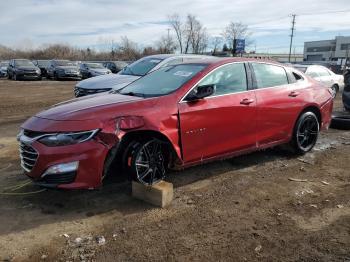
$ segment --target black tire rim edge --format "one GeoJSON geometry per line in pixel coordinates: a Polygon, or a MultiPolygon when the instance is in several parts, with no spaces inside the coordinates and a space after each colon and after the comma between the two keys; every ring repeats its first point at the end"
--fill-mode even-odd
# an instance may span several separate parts
{"type": "Polygon", "coordinates": [[[154,139],[149,141],[142,145],[140,149],[137,153],[135,157],[135,164],[134,162],[136,173],[136,177],[139,182],[145,185],[151,185],[155,184],[164,178],[165,176],[164,157],[162,151],[162,142],[154,139]]]}
{"type": "Polygon", "coordinates": [[[310,115],[306,117],[299,123],[297,131],[297,139],[298,147],[304,151],[306,152],[308,151],[316,144],[318,136],[319,130],[319,124],[317,119],[313,116],[310,115]]]}

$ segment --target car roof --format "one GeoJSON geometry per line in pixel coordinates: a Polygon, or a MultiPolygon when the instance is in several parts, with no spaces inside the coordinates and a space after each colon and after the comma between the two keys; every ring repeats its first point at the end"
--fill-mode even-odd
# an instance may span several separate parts
{"type": "Polygon", "coordinates": [[[152,58],[165,59],[175,57],[199,57],[197,58],[204,57],[209,57],[204,55],[190,54],[155,54],[157,55],[152,55],[144,57],[145,58],[152,58]]]}
{"type": "Polygon", "coordinates": [[[275,64],[277,65],[286,67],[286,65],[284,65],[278,62],[273,60],[263,59],[248,58],[242,57],[229,57],[231,58],[223,57],[208,57],[202,56],[206,58],[199,59],[195,59],[188,61],[182,64],[198,64],[217,65],[224,64],[234,62],[255,62],[264,63],[275,64]]]}

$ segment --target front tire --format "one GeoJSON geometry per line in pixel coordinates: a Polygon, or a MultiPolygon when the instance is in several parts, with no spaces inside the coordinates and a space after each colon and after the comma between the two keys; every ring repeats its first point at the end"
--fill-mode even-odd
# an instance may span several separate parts
{"type": "Polygon", "coordinates": [[[293,135],[292,140],[290,144],[293,150],[297,154],[304,154],[312,150],[315,145],[317,141],[320,127],[319,122],[317,117],[314,113],[309,111],[302,114],[297,121],[293,131],[293,135]]]}
{"type": "Polygon", "coordinates": [[[126,154],[123,159],[123,165],[128,174],[132,179],[141,183],[145,185],[153,185],[159,182],[165,178],[166,170],[166,163],[167,161],[164,152],[164,142],[157,139],[149,139],[151,140],[139,141],[134,141],[130,143],[126,150],[126,154]]]}

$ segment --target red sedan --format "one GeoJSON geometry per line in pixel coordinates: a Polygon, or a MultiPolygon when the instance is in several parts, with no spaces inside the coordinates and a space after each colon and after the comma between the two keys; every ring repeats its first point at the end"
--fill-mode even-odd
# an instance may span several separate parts
{"type": "Polygon", "coordinates": [[[168,168],[185,167],[216,159],[221,159],[287,143],[299,155],[311,150],[315,144],[320,130],[327,129],[330,123],[333,104],[332,91],[296,70],[273,62],[240,58],[218,59],[214,58],[164,67],[132,83],[122,90],[64,102],[38,114],[25,122],[19,135],[21,164],[26,174],[41,186],[69,189],[94,188],[101,186],[103,179],[106,175],[119,175],[123,173],[145,184],[150,185],[164,178],[168,168]]]}

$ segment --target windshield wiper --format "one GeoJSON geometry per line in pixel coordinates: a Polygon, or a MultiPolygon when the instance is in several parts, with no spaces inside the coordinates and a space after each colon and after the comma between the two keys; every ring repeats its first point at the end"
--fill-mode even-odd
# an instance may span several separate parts
{"type": "Polygon", "coordinates": [[[145,98],[145,94],[140,93],[128,92],[125,93],[117,92],[122,95],[132,96],[141,97],[145,98]]]}

